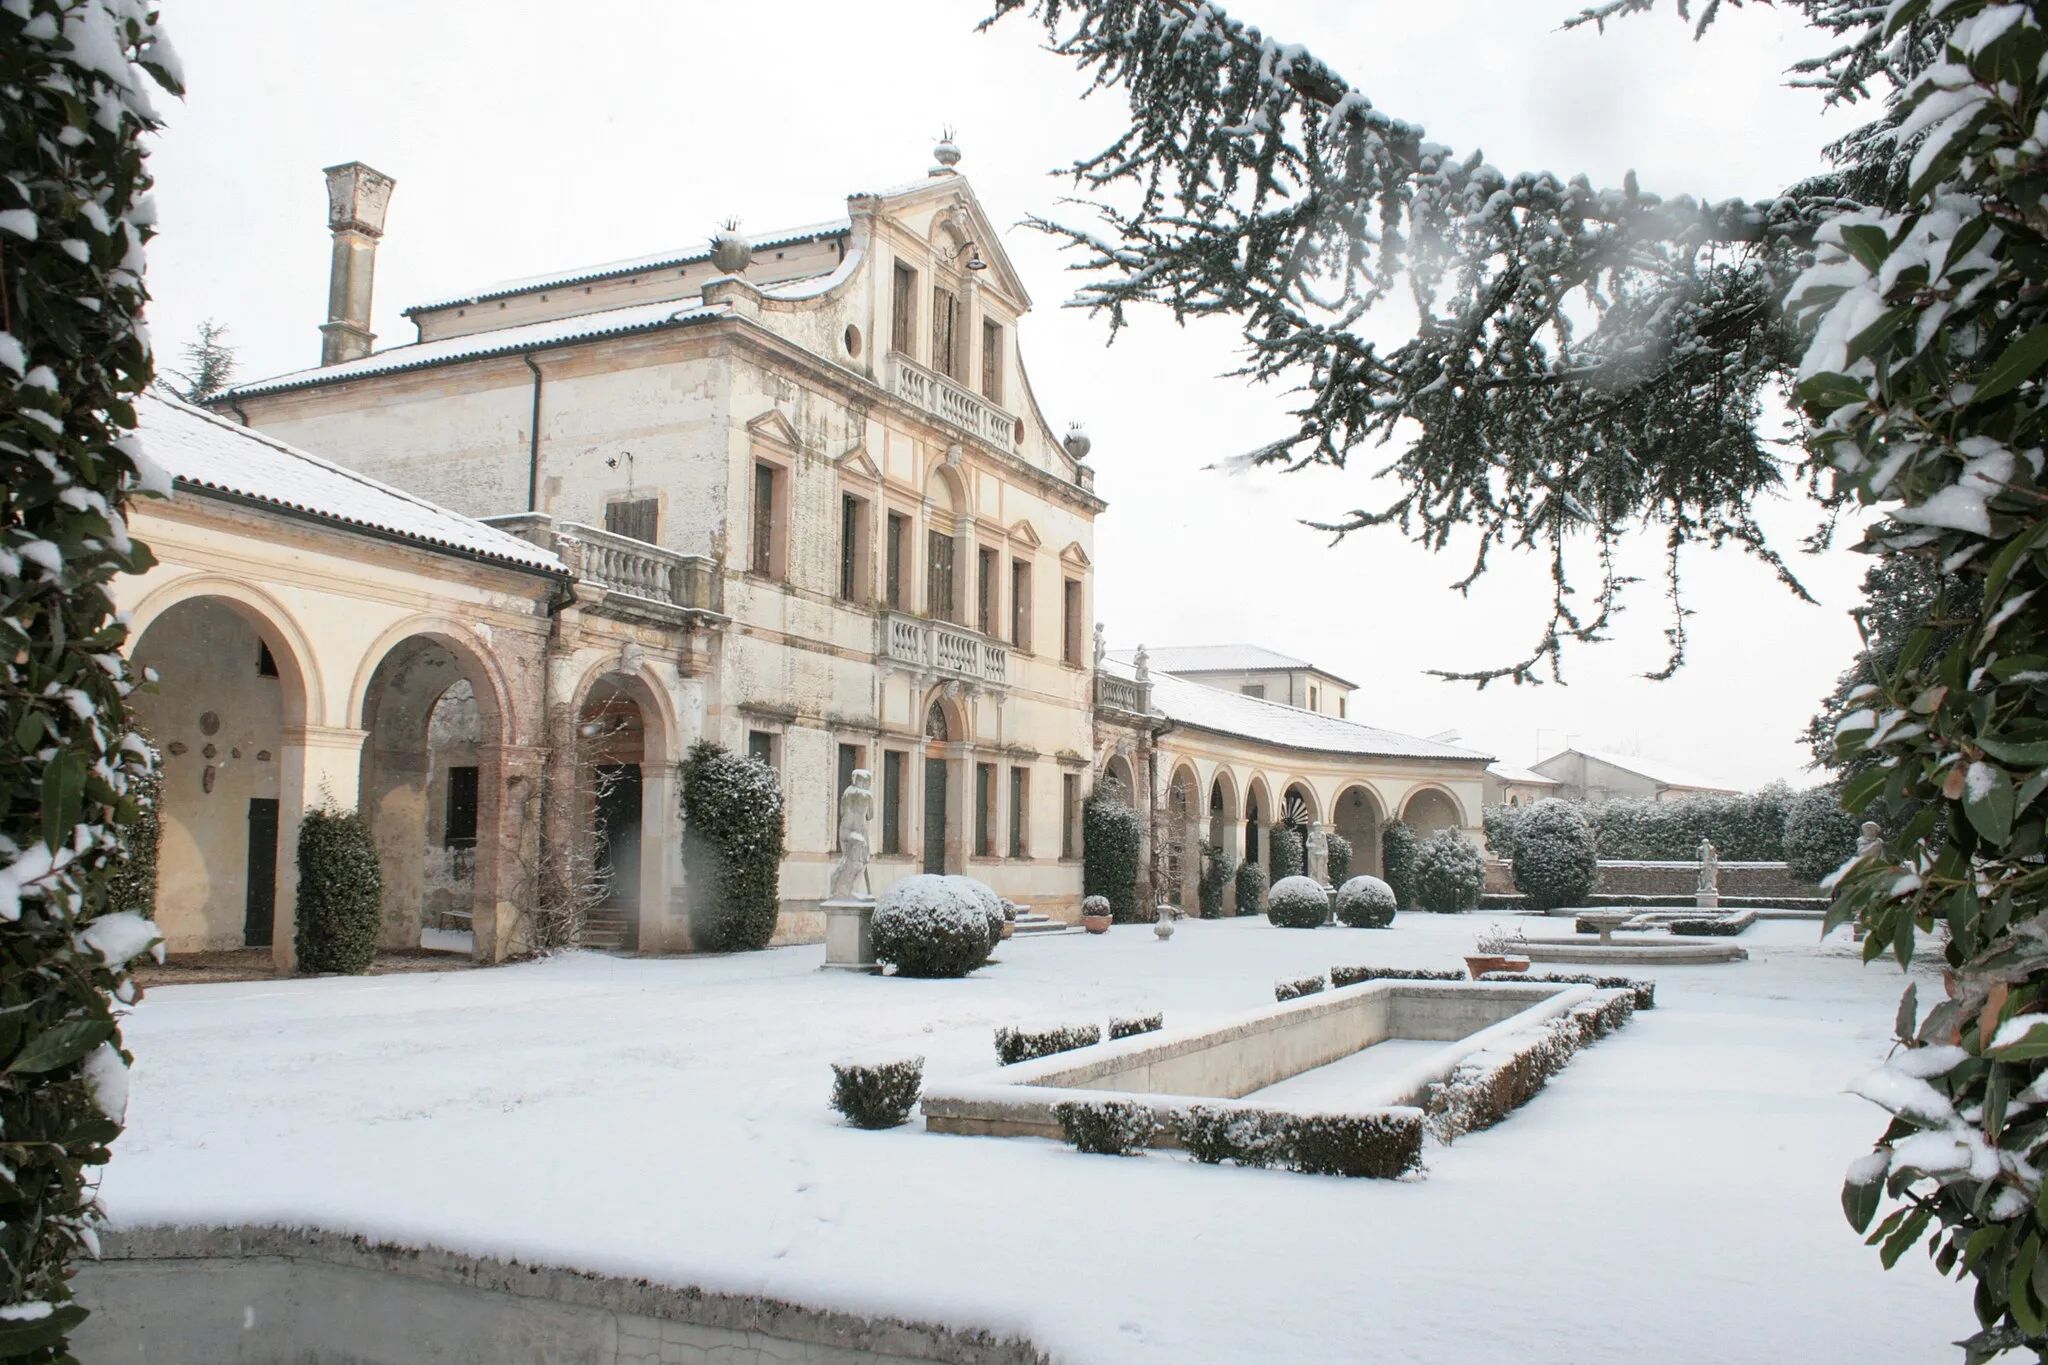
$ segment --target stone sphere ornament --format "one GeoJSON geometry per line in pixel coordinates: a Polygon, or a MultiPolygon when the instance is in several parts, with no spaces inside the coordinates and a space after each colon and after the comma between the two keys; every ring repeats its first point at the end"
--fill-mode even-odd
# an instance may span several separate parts
{"type": "Polygon", "coordinates": [[[1084,461],[1092,449],[1092,440],[1080,423],[1076,422],[1070,425],[1062,444],[1067,453],[1077,462],[1084,461]]]}
{"type": "Polygon", "coordinates": [[[751,242],[738,231],[738,219],[728,219],[712,240],[711,259],[715,268],[723,275],[738,275],[744,273],[750,263],[753,250],[751,242]]]}

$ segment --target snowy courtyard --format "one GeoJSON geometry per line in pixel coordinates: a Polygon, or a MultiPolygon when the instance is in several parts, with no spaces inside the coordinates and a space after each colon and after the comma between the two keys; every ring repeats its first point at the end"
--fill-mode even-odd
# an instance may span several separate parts
{"type": "Polygon", "coordinates": [[[630,959],[583,953],[497,970],[156,988],[125,1025],[137,1064],[128,1124],[102,1188],[115,1225],[267,1223],[308,1226],[620,1275],[1025,1334],[1057,1360],[1079,1362],[1526,1362],[1927,1361],[1972,1329],[1966,1289],[1940,1281],[1917,1251],[1888,1275],[1841,1218],[1841,1171],[1882,1130],[1883,1114],[1844,1089],[1883,1058],[1900,982],[1895,966],[1862,967],[1845,933],[1819,944],[1814,923],[1762,922],[1743,935],[1747,963],[1656,968],[1657,1008],[1582,1053],[1533,1101],[1496,1128],[1427,1150],[1424,1178],[1392,1183],[1196,1165],[1179,1153],[1086,1157],[1052,1141],[851,1130],[826,1105],[833,1056],[884,1045],[925,1054],[927,1082],[991,1069],[994,1026],[1160,1008],[1172,1030],[1271,1004],[1273,981],[1347,964],[1455,967],[1489,917],[1405,914],[1391,931],[1275,929],[1262,919],[1188,921],[1164,944],[1145,926],[1005,943],[996,963],[965,980],[915,981],[818,971],[821,946],[700,959],[630,959]]]}

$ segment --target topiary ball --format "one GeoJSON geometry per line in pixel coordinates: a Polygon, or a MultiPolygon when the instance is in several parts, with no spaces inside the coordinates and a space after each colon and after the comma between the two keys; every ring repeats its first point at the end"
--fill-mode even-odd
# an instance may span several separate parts
{"type": "Polygon", "coordinates": [[[922,873],[902,879],[888,887],[878,900],[872,923],[872,941],[877,960],[894,966],[899,976],[933,978],[962,978],[987,960],[989,949],[988,921],[979,899],[956,883],[964,879],[922,873]]]}
{"type": "Polygon", "coordinates": [[[1273,885],[1268,895],[1268,918],[1275,926],[1309,928],[1319,927],[1327,921],[1330,909],[1329,895],[1319,883],[1306,876],[1289,876],[1273,885]]]}
{"type": "Polygon", "coordinates": [[[1083,899],[1082,910],[1085,917],[1109,917],[1113,911],[1107,897],[1100,895],[1089,895],[1083,899]]]}
{"type": "Polygon", "coordinates": [[[1347,926],[1365,928],[1383,928],[1391,925],[1396,915],[1397,903],[1393,890],[1387,882],[1369,875],[1359,875],[1346,880],[1335,895],[1335,913],[1338,920],[1347,926]]]}
{"type": "Polygon", "coordinates": [[[1585,905],[1598,880],[1596,838],[1591,826],[1577,805],[1550,797],[1525,808],[1517,821],[1514,835],[1513,884],[1527,899],[1529,908],[1539,911],[1585,905]]]}
{"type": "Polygon", "coordinates": [[[980,908],[987,922],[987,931],[989,936],[988,951],[991,955],[1001,941],[1003,928],[1006,921],[1005,902],[993,889],[973,878],[949,873],[945,879],[973,900],[980,908]]]}

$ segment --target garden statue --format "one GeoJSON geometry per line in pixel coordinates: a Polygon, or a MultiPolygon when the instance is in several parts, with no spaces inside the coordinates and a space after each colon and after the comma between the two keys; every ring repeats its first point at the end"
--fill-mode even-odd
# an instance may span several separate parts
{"type": "Polygon", "coordinates": [[[1879,824],[1875,821],[1865,821],[1861,826],[1856,854],[1858,860],[1880,855],[1883,844],[1883,838],[1879,824]]]}
{"type": "Polygon", "coordinates": [[[1311,821],[1307,827],[1306,840],[1307,875],[1321,886],[1329,887],[1328,864],[1329,841],[1326,831],[1319,821],[1311,821]]]}
{"type": "Polygon", "coordinates": [[[1709,839],[1703,838],[1697,850],[1699,869],[1696,887],[1696,900],[1699,907],[1718,908],[1718,852],[1709,839]]]}
{"type": "Polygon", "coordinates": [[[851,774],[851,783],[842,793],[839,805],[838,835],[843,855],[833,871],[829,893],[834,900],[843,900],[856,896],[856,883],[865,888],[859,893],[862,898],[873,899],[868,870],[869,846],[867,831],[873,804],[870,771],[858,768],[851,774]]]}

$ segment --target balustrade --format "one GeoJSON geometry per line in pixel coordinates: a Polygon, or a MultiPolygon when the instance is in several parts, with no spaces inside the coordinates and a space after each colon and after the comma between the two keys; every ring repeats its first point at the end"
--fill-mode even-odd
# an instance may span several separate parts
{"type": "Polygon", "coordinates": [[[1009,647],[962,627],[893,613],[885,619],[883,651],[885,658],[921,672],[935,673],[984,684],[1007,685],[1009,681],[1009,647]]]}
{"type": "Polygon", "coordinates": [[[897,353],[889,357],[889,389],[894,393],[944,421],[1006,451],[1014,452],[1018,442],[1016,418],[967,388],[897,353]]]}

